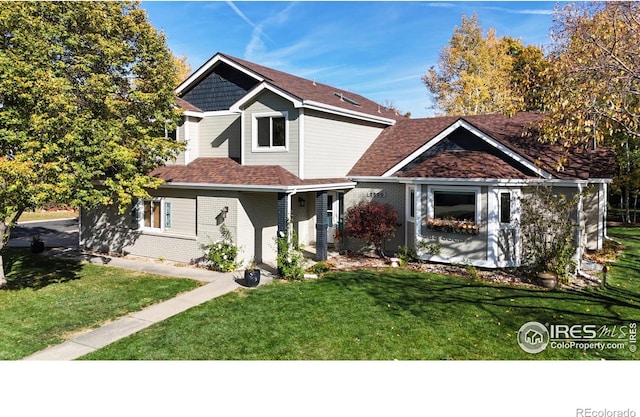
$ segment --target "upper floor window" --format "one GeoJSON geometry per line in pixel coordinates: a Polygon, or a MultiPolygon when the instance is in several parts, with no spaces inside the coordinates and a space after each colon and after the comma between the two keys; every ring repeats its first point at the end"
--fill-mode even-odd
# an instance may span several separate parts
{"type": "Polygon", "coordinates": [[[164,127],[164,137],[170,139],[174,140],[172,141],[177,141],[178,137],[178,127],[182,126],[185,120],[181,120],[177,126],[172,126],[169,122],[165,122],[164,127]]]}
{"type": "Polygon", "coordinates": [[[275,113],[253,114],[253,151],[286,151],[288,146],[287,142],[288,136],[287,112],[275,113]]]}

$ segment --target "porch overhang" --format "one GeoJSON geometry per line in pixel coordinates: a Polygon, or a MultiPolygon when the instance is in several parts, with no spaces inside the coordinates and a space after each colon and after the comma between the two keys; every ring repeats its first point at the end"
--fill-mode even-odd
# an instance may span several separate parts
{"type": "Polygon", "coordinates": [[[286,186],[278,185],[255,185],[233,184],[201,183],[171,182],[166,182],[160,185],[159,188],[175,189],[176,188],[190,189],[213,190],[236,191],[254,192],[277,193],[295,194],[299,192],[311,192],[352,189],[356,187],[356,183],[351,181],[337,182],[299,185],[286,186]]]}

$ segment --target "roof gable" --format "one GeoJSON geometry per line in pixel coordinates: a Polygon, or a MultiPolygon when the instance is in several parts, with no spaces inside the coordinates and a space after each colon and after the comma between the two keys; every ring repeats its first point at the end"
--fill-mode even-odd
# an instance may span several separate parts
{"type": "MultiPolygon", "coordinates": [[[[584,150],[575,150],[570,153],[560,146],[539,142],[534,132],[526,137],[523,133],[543,116],[536,113],[519,113],[512,117],[497,114],[459,117],[451,116],[400,121],[396,125],[386,129],[356,164],[349,174],[351,176],[406,176],[410,172],[424,176],[431,172],[423,162],[443,152],[458,151],[483,152],[490,161],[494,169],[476,170],[479,160],[477,154],[456,154],[469,162],[475,162],[476,166],[470,168],[477,173],[484,172],[483,178],[501,178],[499,174],[505,173],[512,178],[517,170],[521,178],[527,178],[533,175],[544,178],[575,179],[590,179],[590,163],[593,152],[584,150]],[[462,143],[460,138],[455,138],[461,128],[473,135],[466,138],[466,143],[462,143]],[[556,162],[565,157],[565,168],[561,171],[555,170],[556,162]]],[[[455,154],[447,154],[434,160],[435,162],[452,161],[455,154]]],[[[449,171],[450,176],[465,178],[467,174],[449,171]]],[[[452,164],[464,170],[464,165],[452,164]]],[[[439,170],[440,176],[446,171],[439,170]]]]}
{"type": "Polygon", "coordinates": [[[197,82],[182,91],[181,96],[184,100],[199,108],[203,111],[215,111],[228,110],[232,104],[242,97],[259,83],[255,78],[243,72],[237,70],[225,62],[220,62],[197,82]]]}

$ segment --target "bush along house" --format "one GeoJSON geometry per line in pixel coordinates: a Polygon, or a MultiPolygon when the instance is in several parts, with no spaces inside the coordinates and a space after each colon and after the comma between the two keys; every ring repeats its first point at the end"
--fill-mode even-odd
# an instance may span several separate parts
{"type": "Polygon", "coordinates": [[[606,234],[605,225],[607,186],[612,179],[613,155],[608,149],[579,150],[568,155],[562,171],[554,168],[564,152],[562,147],[539,143],[534,134],[523,134],[541,115],[521,112],[511,117],[495,115],[409,119],[362,96],[226,55],[217,53],[177,88],[178,104],[183,110],[183,121],[174,134],[187,148],[177,159],[150,173],[165,181],[158,189],[150,190],[151,199],[137,202],[122,216],[115,207],[95,207],[82,209],[80,243],[84,249],[157,258],[191,263],[203,258],[202,246],[220,240],[222,225],[239,251],[238,258],[246,264],[253,262],[275,263],[276,255],[275,237],[292,227],[299,242],[316,252],[316,260],[326,259],[328,249],[340,243],[355,251],[361,245],[353,239],[342,240],[342,223],[346,209],[366,200],[392,205],[400,218],[395,238],[385,243],[384,249],[393,254],[402,245],[418,249],[422,259],[487,267],[519,266],[520,260],[519,201],[530,186],[543,184],[569,196],[582,193],[575,215],[577,240],[581,249],[600,249],[606,234]],[[423,251],[420,242],[438,244],[439,251],[423,251]]]}

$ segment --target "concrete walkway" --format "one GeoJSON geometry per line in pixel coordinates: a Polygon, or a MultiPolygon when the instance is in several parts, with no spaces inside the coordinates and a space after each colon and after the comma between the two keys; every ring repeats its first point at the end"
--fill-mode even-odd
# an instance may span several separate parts
{"type": "MultiPolygon", "coordinates": [[[[188,267],[179,267],[157,262],[102,256],[82,254],[76,251],[62,251],[57,252],[51,250],[50,255],[77,259],[87,262],[112,266],[133,270],[168,276],[192,279],[208,283],[196,289],[176,296],[176,297],[136,312],[83,334],[61,344],[50,347],[26,357],[22,360],[72,360],[92,352],[159,322],[219,296],[229,293],[242,286],[243,278],[240,272],[223,273],[188,267]]],[[[261,273],[260,286],[273,280],[272,267],[261,265],[261,273]]]]}

